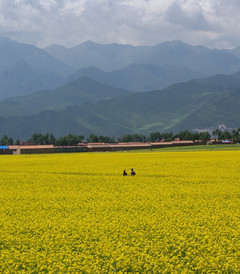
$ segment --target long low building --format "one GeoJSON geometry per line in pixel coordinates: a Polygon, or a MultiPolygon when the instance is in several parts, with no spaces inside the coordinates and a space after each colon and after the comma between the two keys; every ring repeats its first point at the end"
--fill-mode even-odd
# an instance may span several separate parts
{"type": "Polygon", "coordinates": [[[9,146],[9,150],[13,153],[11,154],[37,154],[50,153],[54,153],[54,145],[16,145],[14,146],[9,146]]]}
{"type": "Polygon", "coordinates": [[[191,140],[187,141],[155,142],[137,142],[115,143],[82,143],[75,146],[65,146],[43,145],[22,145],[8,146],[8,149],[5,148],[4,154],[32,154],[53,153],[61,153],[84,152],[88,152],[121,151],[141,149],[149,149],[169,147],[178,146],[191,146],[195,144],[203,144],[200,142],[195,142],[191,140]]]}
{"type": "Polygon", "coordinates": [[[89,152],[100,151],[121,151],[125,150],[142,149],[149,149],[151,148],[151,144],[146,142],[143,143],[139,142],[127,142],[125,143],[89,143],[87,144],[88,150],[89,152]]]}

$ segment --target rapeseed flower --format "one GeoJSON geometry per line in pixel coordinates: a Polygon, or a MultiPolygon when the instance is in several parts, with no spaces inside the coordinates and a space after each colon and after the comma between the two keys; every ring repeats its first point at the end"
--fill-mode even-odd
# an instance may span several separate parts
{"type": "Polygon", "coordinates": [[[194,273],[198,272],[221,273],[240,273],[240,185],[240,151],[197,151],[192,152],[109,153],[78,153],[74,154],[1,156],[0,161],[0,251],[0,273],[115,273],[137,272],[142,273],[194,273]],[[138,175],[122,177],[122,170],[133,167],[138,175]]]}

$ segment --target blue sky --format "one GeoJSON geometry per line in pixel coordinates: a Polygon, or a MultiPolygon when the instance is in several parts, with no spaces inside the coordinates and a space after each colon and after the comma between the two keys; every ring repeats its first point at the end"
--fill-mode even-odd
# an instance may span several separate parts
{"type": "Polygon", "coordinates": [[[99,43],[114,43],[138,45],[153,45],[164,41],[177,40],[182,40],[194,45],[203,45],[212,48],[232,48],[240,45],[240,0],[0,0],[0,35],[9,37],[20,42],[32,44],[41,47],[45,47],[53,43],[71,47],[79,44],[85,41],[90,40],[99,43]]]}

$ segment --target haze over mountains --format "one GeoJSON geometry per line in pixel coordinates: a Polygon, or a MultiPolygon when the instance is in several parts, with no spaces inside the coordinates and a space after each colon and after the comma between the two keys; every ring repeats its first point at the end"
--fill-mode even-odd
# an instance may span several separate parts
{"type": "Polygon", "coordinates": [[[69,82],[78,79],[82,77],[88,77],[104,84],[115,87],[122,88],[128,90],[134,90],[140,92],[164,88],[174,83],[186,81],[191,79],[200,77],[200,74],[189,69],[184,67],[178,67],[170,65],[161,66],[149,64],[130,64],[130,65],[121,69],[110,72],[105,72],[102,70],[95,67],[82,68],[75,73],[69,76],[67,80],[69,82]]]}
{"type": "Polygon", "coordinates": [[[177,131],[225,124],[229,127],[239,127],[240,103],[240,49],[226,50],[209,49],[201,46],[192,46],[179,41],[167,42],[151,47],[147,46],[135,47],[128,45],[101,45],[91,42],[87,42],[70,49],[55,45],[49,47],[43,50],[30,45],[18,43],[7,38],[0,38],[0,100],[0,135],[5,134],[14,138],[27,139],[35,132],[52,133],[58,137],[66,135],[70,133],[88,135],[92,133],[100,135],[118,136],[130,133],[141,133],[145,134],[155,131],[177,131]]]}
{"type": "Polygon", "coordinates": [[[67,76],[74,72],[74,70],[60,61],[50,55],[43,50],[31,45],[22,44],[7,38],[0,38],[0,99],[14,96],[30,94],[37,90],[53,88],[63,83],[67,76]]]}
{"type": "Polygon", "coordinates": [[[111,71],[120,69],[134,63],[139,64],[170,65],[178,67],[185,67],[203,75],[213,75],[219,73],[231,73],[240,69],[240,61],[237,55],[237,50],[223,50],[211,49],[201,46],[192,46],[183,42],[179,41],[165,42],[151,47],[149,46],[136,46],[112,44],[102,45],[88,41],[77,46],[69,49],[57,45],[53,45],[45,49],[46,52],[73,68],[78,69],[91,66],[97,67],[105,71],[111,71]]]}

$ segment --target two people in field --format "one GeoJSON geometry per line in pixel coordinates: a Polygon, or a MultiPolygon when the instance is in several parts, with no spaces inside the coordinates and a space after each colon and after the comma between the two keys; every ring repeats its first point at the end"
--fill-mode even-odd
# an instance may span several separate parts
{"type": "MultiPolygon", "coordinates": [[[[136,173],[132,168],[131,170],[131,176],[137,175],[136,174],[136,173]]],[[[124,169],[123,174],[123,176],[127,176],[127,173],[124,169]]]]}

